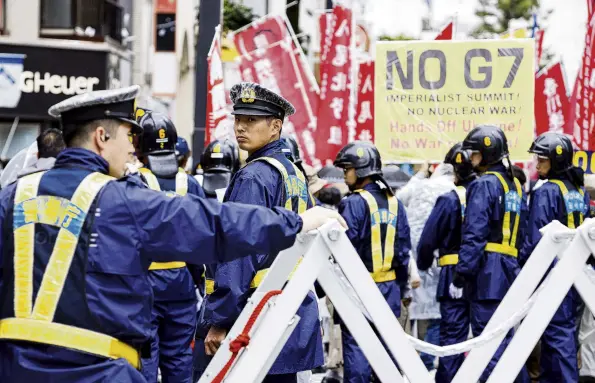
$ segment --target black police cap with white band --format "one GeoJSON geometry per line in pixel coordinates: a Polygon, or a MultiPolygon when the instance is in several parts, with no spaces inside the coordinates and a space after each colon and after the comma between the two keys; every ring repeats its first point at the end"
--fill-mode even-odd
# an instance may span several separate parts
{"type": "Polygon", "coordinates": [[[230,98],[234,105],[233,115],[239,115],[272,116],[282,120],[287,116],[295,114],[295,109],[291,103],[281,96],[262,86],[256,83],[247,82],[243,82],[233,86],[230,91],[230,98]]]}
{"type": "Polygon", "coordinates": [[[143,132],[135,117],[135,100],[139,93],[140,87],[136,85],[128,87],[118,89],[94,91],[74,96],[67,99],[49,108],[48,113],[52,116],[60,119],[63,131],[63,134],[66,139],[76,131],[80,126],[93,121],[105,119],[114,119],[131,124],[132,133],[137,134],[143,132]]]}

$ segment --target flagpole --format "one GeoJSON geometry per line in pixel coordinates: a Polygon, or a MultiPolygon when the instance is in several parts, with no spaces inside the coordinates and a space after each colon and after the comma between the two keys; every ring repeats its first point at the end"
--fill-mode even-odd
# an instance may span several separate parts
{"type": "Polygon", "coordinates": [[[349,98],[348,120],[347,124],[348,130],[348,142],[351,142],[355,140],[356,126],[355,118],[357,103],[357,83],[359,68],[358,58],[356,56],[355,33],[356,24],[355,19],[355,5],[353,0],[351,1],[351,33],[350,40],[351,62],[350,74],[351,76],[351,86],[349,98]]]}

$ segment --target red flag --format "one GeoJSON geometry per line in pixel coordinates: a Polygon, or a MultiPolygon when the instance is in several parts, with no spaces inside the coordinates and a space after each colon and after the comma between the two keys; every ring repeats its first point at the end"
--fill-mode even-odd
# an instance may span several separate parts
{"type": "Polygon", "coordinates": [[[359,64],[358,85],[358,92],[356,114],[356,128],[355,139],[358,140],[374,142],[374,60],[370,60],[359,64]]]}
{"type": "Polygon", "coordinates": [[[560,63],[556,63],[538,73],[535,82],[535,109],[536,136],[549,131],[563,133],[565,123],[569,109],[569,101],[565,84],[562,65],[560,63]]]}
{"type": "MultiPolygon", "coordinates": [[[[352,55],[354,43],[353,36],[353,15],[350,9],[340,6],[334,6],[333,11],[334,26],[331,42],[326,60],[320,62],[320,70],[321,84],[317,126],[315,137],[318,157],[323,163],[328,163],[333,161],[337,153],[348,141],[350,133],[347,123],[352,123],[349,110],[352,106],[354,93],[351,89],[353,85],[352,72],[353,59],[352,55]]],[[[355,134],[355,126],[353,126],[352,134],[355,134]]]]}
{"type": "Polygon", "coordinates": [[[223,76],[223,67],[221,59],[221,36],[220,25],[216,30],[210,50],[207,59],[207,99],[206,112],[207,120],[205,124],[205,147],[215,138],[215,129],[227,116],[228,112],[226,107],[227,101],[223,76]]]}
{"type": "Polygon", "coordinates": [[[434,40],[451,40],[453,39],[454,29],[454,22],[452,21],[447,24],[437,36],[434,40]]]}
{"type": "Polygon", "coordinates": [[[287,118],[284,124],[284,133],[294,136],[304,155],[304,161],[314,166],[320,166],[320,162],[316,157],[316,147],[312,136],[315,128],[315,112],[312,108],[308,94],[309,84],[304,78],[306,74],[302,61],[296,52],[297,48],[290,37],[289,33],[281,16],[266,16],[244,29],[234,34],[234,42],[242,55],[240,59],[240,68],[243,80],[255,82],[281,95],[293,104],[296,109],[297,113],[287,118]]]}
{"type": "Polygon", "coordinates": [[[588,23],[583,56],[582,65],[578,73],[570,103],[569,117],[566,122],[565,133],[573,135],[574,141],[578,148],[584,150],[593,150],[595,147],[595,140],[591,139],[593,129],[595,120],[595,108],[593,104],[595,97],[595,85],[590,82],[592,69],[595,69],[595,29],[593,25],[595,18],[591,15],[588,23]]]}
{"type": "Polygon", "coordinates": [[[536,46],[535,49],[536,54],[535,59],[536,71],[540,70],[539,69],[543,51],[543,47],[544,31],[542,30],[537,30],[535,36],[535,42],[536,46]]]}

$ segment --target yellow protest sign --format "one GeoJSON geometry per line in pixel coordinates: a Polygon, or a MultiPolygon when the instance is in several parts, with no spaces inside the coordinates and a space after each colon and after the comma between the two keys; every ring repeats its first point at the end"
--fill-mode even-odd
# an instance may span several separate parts
{"type": "Polygon", "coordinates": [[[534,80],[534,42],[530,39],[507,39],[500,40],[446,41],[400,41],[378,42],[376,46],[375,79],[375,141],[384,161],[442,161],[447,151],[457,142],[462,141],[472,128],[480,124],[492,124],[502,128],[508,139],[512,161],[523,161],[531,159],[527,151],[534,136],[533,118],[534,80]]]}

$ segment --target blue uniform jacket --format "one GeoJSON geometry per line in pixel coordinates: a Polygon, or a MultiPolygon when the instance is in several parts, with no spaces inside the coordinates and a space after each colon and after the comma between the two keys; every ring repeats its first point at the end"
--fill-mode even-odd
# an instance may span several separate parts
{"type": "MultiPolygon", "coordinates": [[[[458,254],[460,249],[461,241],[462,217],[461,204],[457,191],[453,190],[438,198],[434,207],[424,227],[418,246],[417,252],[418,256],[417,261],[418,270],[426,270],[431,267],[434,259],[434,252],[437,248],[440,257],[449,254],[458,254]]],[[[438,300],[449,298],[449,287],[454,277],[455,265],[449,265],[441,267],[437,293],[438,300]]],[[[467,184],[461,186],[467,187],[467,184]]]]}
{"type": "MultiPolygon", "coordinates": [[[[108,183],[100,192],[96,200],[96,213],[89,216],[91,237],[95,238],[86,255],[84,282],[84,297],[95,322],[87,325],[101,328],[104,333],[139,348],[149,340],[153,293],[148,281],[148,269],[151,259],[162,262],[179,261],[198,264],[225,262],[247,254],[276,253],[293,244],[302,224],[300,216],[281,208],[267,208],[229,203],[224,204],[192,196],[173,198],[147,188],[138,177],[127,177],[108,183]]],[[[41,381],[51,373],[57,381],[98,381],[112,367],[119,371],[128,368],[129,374],[138,373],[124,360],[111,361],[63,348],[32,343],[1,341],[0,346],[0,382],[41,381]]],[[[62,196],[73,191],[84,176],[92,172],[108,173],[108,163],[98,155],[84,149],[66,149],[57,157],[56,166],[42,177],[38,195],[46,194],[62,196]]],[[[14,202],[16,183],[0,191],[0,258],[0,290],[4,296],[9,293],[1,281],[13,273],[3,265],[12,263],[13,236],[12,223],[6,216],[14,202]]],[[[70,313],[70,322],[76,322],[80,303],[69,301],[67,296],[62,296],[59,312],[70,313]]],[[[46,241],[35,243],[45,249],[52,245],[46,241]]]]}
{"type": "MultiPolygon", "coordinates": [[[[378,287],[396,316],[400,316],[401,290],[407,283],[408,275],[409,253],[411,249],[410,230],[405,209],[399,200],[398,205],[396,238],[394,248],[393,268],[397,271],[397,280],[377,283],[378,287]]],[[[353,193],[342,200],[339,206],[339,212],[345,220],[349,228],[346,233],[351,242],[368,270],[372,273],[372,250],[370,213],[366,201],[358,193],[353,193]]],[[[372,194],[377,201],[379,209],[388,209],[385,191],[377,183],[370,183],[363,188],[372,194]]],[[[383,246],[386,238],[386,224],[381,224],[381,235],[383,246]]]]}
{"type": "MultiPolygon", "coordinates": [[[[524,265],[540,240],[542,236],[539,230],[554,220],[559,220],[563,225],[568,225],[567,208],[559,186],[551,182],[547,182],[534,191],[531,197],[529,213],[527,233],[519,257],[520,264],[524,265]]],[[[589,194],[583,186],[582,188],[584,195],[583,199],[584,205],[579,206],[575,206],[573,210],[582,210],[585,218],[590,217],[590,199],[589,194]]],[[[559,179],[566,182],[569,191],[574,190],[566,177],[560,177],[559,179]]],[[[575,224],[578,228],[579,221],[575,213],[575,224]]]]}
{"type": "MultiPolygon", "coordinates": [[[[204,265],[188,264],[186,268],[155,270],[150,271],[151,285],[153,286],[154,300],[159,301],[171,301],[196,300],[195,285],[200,287],[204,265]],[[172,290],[171,286],[176,286],[172,290]]],[[[188,175],[188,189],[187,193],[202,198],[206,198],[203,189],[194,177],[188,175]]],[[[175,191],[176,187],[176,179],[156,176],[158,182],[162,191],[175,191]]]]}
{"type": "MultiPolygon", "coordinates": [[[[214,294],[207,295],[202,328],[213,326],[230,329],[246,304],[253,291],[250,287],[251,281],[269,257],[274,257],[278,252],[264,252],[259,254],[216,265],[214,294]]],[[[247,160],[248,164],[234,175],[226,192],[225,201],[231,201],[271,208],[283,205],[285,188],[282,176],[279,171],[263,161],[253,161],[257,158],[279,154],[284,147],[282,141],[274,141],[255,152],[247,160]]],[[[315,294],[310,292],[302,304],[297,314],[302,318],[276,360],[270,370],[269,374],[283,374],[309,370],[323,364],[323,354],[317,303],[315,294]]]]}
{"type": "MultiPolygon", "coordinates": [[[[503,205],[504,193],[502,185],[495,175],[486,174],[473,181],[467,188],[466,200],[467,204],[465,218],[463,223],[461,248],[459,252],[459,260],[455,271],[466,279],[465,291],[466,297],[476,300],[502,300],[520,270],[517,259],[503,254],[485,251],[485,246],[490,241],[490,236],[496,232],[500,233],[501,241],[502,224],[504,213],[503,205]]],[[[517,236],[516,247],[520,248],[525,235],[528,212],[526,197],[523,192],[520,209],[520,220],[517,236]]],[[[487,170],[502,173],[506,180],[511,178],[503,164],[495,164],[487,170]]]]}

